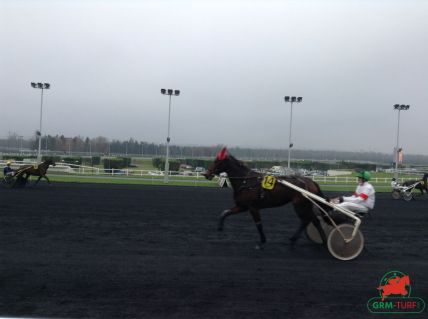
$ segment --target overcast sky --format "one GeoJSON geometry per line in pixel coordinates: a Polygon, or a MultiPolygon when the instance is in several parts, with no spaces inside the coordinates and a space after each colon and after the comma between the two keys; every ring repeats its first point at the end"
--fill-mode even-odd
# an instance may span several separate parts
{"type": "Polygon", "coordinates": [[[428,1],[394,0],[318,1],[184,1],[96,1],[0,0],[0,103],[1,113],[0,136],[5,137],[10,131],[30,137],[39,127],[40,90],[32,89],[29,82],[49,82],[52,88],[44,93],[43,134],[92,137],[101,136],[118,139],[132,138],[149,142],[162,143],[166,141],[168,116],[168,97],[160,94],[160,88],[181,89],[181,96],[172,98],[171,129],[171,143],[183,145],[206,145],[225,144],[229,146],[283,148],[288,146],[290,104],[284,102],[284,95],[303,96],[303,103],[293,105],[292,139],[296,149],[375,151],[391,153],[396,141],[398,111],[393,110],[393,104],[410,104],[410,110],[401,112],[400,143],[406,153],[428,154],[428,1]]]}

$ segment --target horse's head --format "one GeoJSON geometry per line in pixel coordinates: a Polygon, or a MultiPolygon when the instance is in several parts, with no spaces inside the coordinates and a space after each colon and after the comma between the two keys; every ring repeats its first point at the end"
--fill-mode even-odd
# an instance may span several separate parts
{"type": "Polygon", "coordinates": [[[245,168],[242,162],[239,161],[229,154],[227,148],[223,147],[219,152],[216,157],[215,161],[209,166],[207,170],[203,175],[210,181],[214,176],[224,172],[228,173],[229,176],[233,170],[233,174],[240,174],[236,171],[238,167],[245,168]]]}
{"type": "Polygon", "coordinates": [[[56,165],[54,160],[52,159],[47,159],[45,162],[48,168],[50,165],[55,166],[56,165]]]}

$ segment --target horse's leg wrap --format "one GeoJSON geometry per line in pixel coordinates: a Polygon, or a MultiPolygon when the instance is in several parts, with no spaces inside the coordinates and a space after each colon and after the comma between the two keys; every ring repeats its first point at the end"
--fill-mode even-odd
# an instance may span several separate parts
{"type": "Polygon", "coordinates": [[[221,215],[220,214],[220,218],[218,226],[218,230],[221,231],[223,230],[224,222],[225,219],[230,215],[237,214],[247,210],[247,208],[237,206],[235,207],[231,208],[233,209],[223,211],[221,215]]]}
{"type": "Polygon", "coordinates": [[[232,214],[232,210],[226,210],[221,213],[219,222],[218,227],[218,231],[223,231],[224,225],[224,221],[226,217],[232,214]]]}

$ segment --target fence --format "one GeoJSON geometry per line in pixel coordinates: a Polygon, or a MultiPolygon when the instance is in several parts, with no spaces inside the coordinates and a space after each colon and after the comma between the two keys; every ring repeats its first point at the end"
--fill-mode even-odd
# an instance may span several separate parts
{"type": "MultiPolygon", "coordinates": [[[[156,180],[160,180],[164,178],[164,171],[154,170],[122,169],[105,169],[101,168],[67,163],[57,162],[55,166],[50,166],[49,171],[49,175],[58,176],[63,176],[88,178],[93,177],[108,178],[108,177],[120,179],[122,178],[131,179],[131,178],[155,182],[156,180]]],[[[169,182],[183,182],[191,184],[206,183],[215,183],[219,180],[209,181],[202,175],[202,172],[187,172],[189,171],[182,172],[170,171],[169,174],[170,177],[169,182]]],[[[13,169],[17,169],[23,165],[36,165],[36,162],[28,161],[13,161],[11,165],[13,169]]],[[[0,166],[4,167],[8,161],[0,160],[0,166]]]]}

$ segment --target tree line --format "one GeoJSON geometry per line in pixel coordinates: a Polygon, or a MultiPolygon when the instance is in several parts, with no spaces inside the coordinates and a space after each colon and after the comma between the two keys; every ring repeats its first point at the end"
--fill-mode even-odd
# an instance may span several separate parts
{"type": "MultiPolygon", "coordinates": [[[[42,137],[42,150],[45,154],[74,155],[92,155],[107,156],[111,155],[130,156],[163,157],[166,153],[166,145],[162,143],[157,144],[144,141],[140,141],[133,138],[126,140],[111,139],[101,136],[93,138],[79,136],[71,137],[67,137],[63,135],[47,135],[42,137]]],[[[321,161],[361,161],[379,163],[392,164],[394,155],[377,152],[351,152],[328,150],[303,150],[295,149],[292,154],[294,159],[321,161]]],[[[288,156],[288,149],[253,148],[229,147],[230,152],[239,159],[246,160],[281,161],[286,160],[288,156]]],[[[202,146],[170,145],[170,156],[173,158],[214,158],[222,145],[202,146]]],[[[38,149],[38,140],[36,136],[30,138],[26,138],[14,133],[5,138],[0,138],[0,152],[13,153],[32,151],[33,152],[38,149]]],[[[428,155],[404,154],[404,164],[424,165],[428,165],[428,155]]]]}

